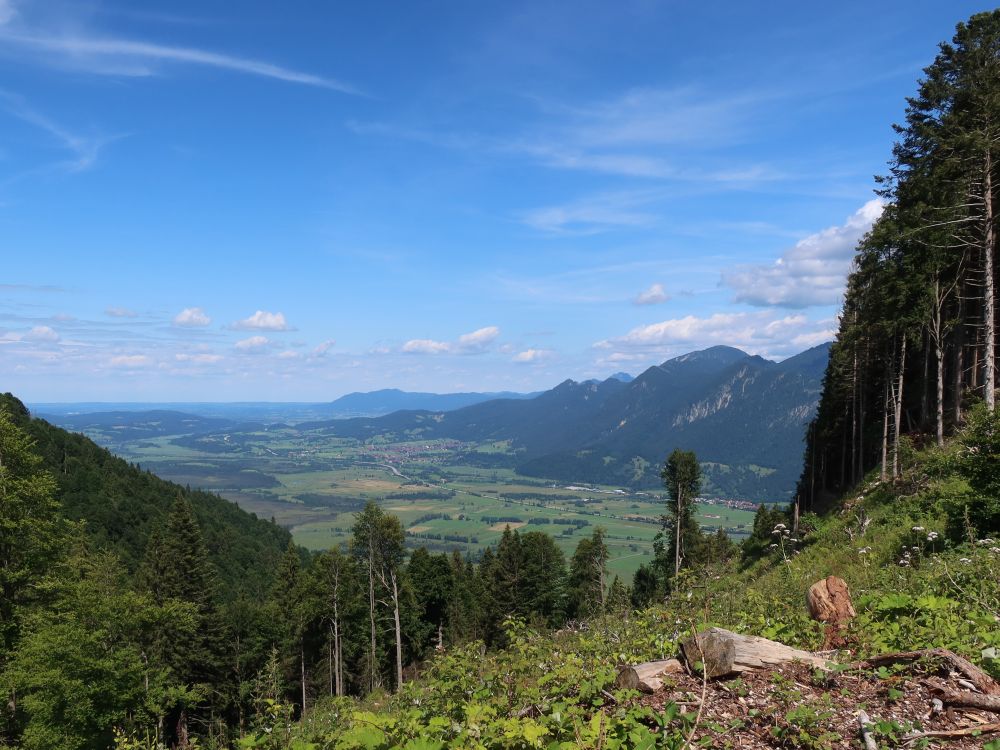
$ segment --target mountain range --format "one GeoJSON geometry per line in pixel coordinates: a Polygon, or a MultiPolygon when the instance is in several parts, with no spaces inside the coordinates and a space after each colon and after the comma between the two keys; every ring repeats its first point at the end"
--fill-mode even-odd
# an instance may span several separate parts
{"type": "Polygon", "coordinates": [[[449,438],[468,442],[509,441],[513,452],[479,458],[500,465],[511,465],[521,474],[558,480],[652,487],[660,483],[659,474],[664,458],[675,448],[696,451],[706,476],[706,494],[783,502],[789,498],[800,471],[805,429],[816,408],[830,348],[825,343],[778,363],[721,345],[678,357],[650,368],[631,380],[617,376],[601,381],[567,381],[533,398],[499,398],[452,410],[407,410],[379,417],[305,422],[297,427],[331,436],[364,439],[380,436],[404,440],[449,438]]]}

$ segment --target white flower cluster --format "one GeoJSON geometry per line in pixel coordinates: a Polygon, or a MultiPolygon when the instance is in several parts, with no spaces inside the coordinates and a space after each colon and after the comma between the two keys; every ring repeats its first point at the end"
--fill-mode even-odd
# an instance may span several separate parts
{"type": "Polygon", "coordinates": [[[978,545],[983,546],[993,545],[997,542],[991,538],[984,538],[986,539],[981,539],[976,542],[978,545]]]}
{"type": "Polygon", "coordinates": [[[927,540],[932,542],[936,540],[939,536],[938,532],[932,531],[927,534],[927,540]]]}
{"type": "Polygon", "coordinates": [[[871,551],[871,547],[865,546],[867,547],[863,547],[858,550],[858,554],[863,555],[867,554],[871,551]]]}

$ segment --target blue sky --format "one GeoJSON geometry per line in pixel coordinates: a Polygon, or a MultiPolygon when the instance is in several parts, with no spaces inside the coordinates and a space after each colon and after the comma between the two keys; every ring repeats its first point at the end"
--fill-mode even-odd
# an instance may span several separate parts
{"type": "Polygon", "coordinates": [[[965,2],[590,2],[586,0],[392,3],[0,1],[0,387],[30,401],[135,400],[327,400],[353,390],[533,390],[575,379],[638,371],[683,352],[723,342],[776,360],[831,338],[853,245],[878,214],[871,176],[883,171],[906,96],[956,22],[990,6],[965,2]]]}

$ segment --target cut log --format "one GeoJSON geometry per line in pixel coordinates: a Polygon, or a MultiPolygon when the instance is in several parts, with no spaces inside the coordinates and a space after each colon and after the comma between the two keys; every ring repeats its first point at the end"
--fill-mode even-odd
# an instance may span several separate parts
{"type": "Polygon", "coordinates": [[[940,698],[943,703],[950,706],[958,708],[969,708],[983,710],[995,713],[1000,713],[1000,697],[980,694],[971,692],[943,690],[940,695],[940,698]]]}
{"type": "Polygon", "coordinates": [[[853,607],[848,587],[844,580],[835,576],[830,576],[810,586],[807,595],[807,603],[812,619],[841,628],[857,615],[853,607]]]}
{"type": "Polygon", "coordinates": [[[621,666],[614,685],[621,689],[634,689],[646,693],[654,693],[659,691],[663,686],[661,677],[666,674],[677,674],[684,673],[684,667],[678,659],[668,659],[639,664],[632,666],[621,666]]]}
{"type": "Polygon", "coordinates": [[[935,659],[943,662],[970,681],[976,688],[986,695],[1000,695],[1000,685],[989,674],[962,657],[947,649],[939,648],[905,652],[896,652],[873,657],[859,662],[853,665],[862,668],[871,668],[899,663],[910,663],[926,659],[935,659]]]}
{"type": "Polygon", "coordinates": [[[809,652],[792,648],[780,643],[763,638],[738,634],[719,628],[710,628],[694,637],[690,637],[682,642],[682,651],[687,664],[692,668],[699,663],[703,664],[708,678],[716,678],[751,670],[762,669],[792,662],[798,662],[823,669],[828,668],[828,660],[809,652]]]}

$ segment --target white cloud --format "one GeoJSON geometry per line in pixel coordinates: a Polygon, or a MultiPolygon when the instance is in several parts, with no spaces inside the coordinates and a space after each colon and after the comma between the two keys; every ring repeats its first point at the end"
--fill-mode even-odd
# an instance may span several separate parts
{"type": "Polygon", "coordinates": [[[633,301],[635,305],[652,305],[664,303],[671,298],[667,295],[662,284],[658,283],[654,283],[647,289],[635,297],[633,301]]]}
{"type": "Polygon", "coordinates": [[[143,355],[117,355],[110,358],[110,366],[118,368],[134,368],[143,367],[151,363],[150,357],[143,355]]]}
{"type": "Polygon", "coordinates": [[[238,350],[248,352],[259,351],[270,345],[271,342],[264,336],[257,335],[235,342],[234,347],[238,350]]]}
{"type": "Polygon", "coordinates": [[[179,362],[188,362],[198,364],[210,364],[218,362],[224,359],[222,355],[210,353],[179,353],[175,355],[175,360],[179,362]]]}
{"type": "MultiPolygon", "coordinates": [[[[294,83],[330,89],[349,94],[360,94],[356,88],[335,79],[299,71],[262,61],[223,54],[195,48],[171,46],[133,40],[94,36],[77,36],[43,33],[17,33],[0,31],[0,35],[9,45],[44,53],[43,61],[48,64],[58,63],[96,74],[115,74],[148,75],[154,72],[149,65],[158,62],[167,62],[207,66],[294,83]]],[[[0,0],[9,7],[9,0],[0,0]]]]}
{"type": "Polygon", "coordinates": [[[882,213],[884,203],[874,198],[856,211],[843,225],[831,227],[803,238],[771,265],[743,266],[723,275],[723,283],[735,290],[735,301],[758,306],[778,306],[792,308],[837,304],[841,301],[847,276],[850,271],[858,242],[882,213]]]}
{"type": "Polygon", "coordinates": [[[463,354],[474,354],[486,351],[500,334],[500,329],[495,326],[487,326],[462,335],[454,342],[448,342],[429,339],[415,339],[405,342],[401,349],[403,353],[420,354],[442,354],[446,353],[463,354]]]}
{"type": "Polygon", "coordinates": [[[282,331],[292,330],[289,326],[283,313],[279,312],[275,313],[259,310],[257,310],[254,314],[247,318],[234,323],[231,327],[237,330],[259,330],[282,331]]]}
{"type": "Polygon", "coordinates": [[[596,342],[593,347],[609,352],[601,361],[628,361],[630,356],[640,354],[663,356],[718,345],[727,345],[742,349],[752,354],[780,357],[795,353],[833,338],[837,322],[830,320],[813,321],[801,314],[778,316],[770,311],[764,310],[752,312],[718,313],[706,317],[686,316],[634,328],[623,336],[596,342]]]}
{"type": "Polygon", "coordinates": [[[277,355],[279,359],[289,360],[290,359],[297,359],[301,357],[299,353],[293,350],[284,350],[277,355]]]}
{"type": "Polygon", "coordinates": [[[50,327],[44,326],[35,326],[22,336],[22,340],[31,342],[46,343],[53,343],[59,341],[60,337],[56,331],[50,327]]]}
{"type": "Polygon", "coordinates": [[[138,316],[137,311],[122,307],[110,306],[105,309],[105,314],[110,317],[119,318],[134,318],[138,316]]]}
{"type": "Polygon", "coordinates": [[[184,327],[199,327],[208,326],[211,322],[211,318],[199,307],[186,308],[176,315],[173,320],[173,325],[184,327]]]}
{"type": "Polygon", "coordinates": [[[552,350],[538,349],[527,349],[517,354],[513,357],[513,361],[519,363],[536,363],[550,359],[553,355],[552,350]]]}
{"type": "Polygon", "coordinates": [[[462,350],[476,350],[484,348],[496,339],[500,333],[500,329],[495,326],[488,326],[460,336],[458,340],[458,348],[462,350]]]}
{"type": "Polygon", "coordinates": [[[452,345],[446,342],[437,341],[428,339],[414,339],[406,342],[403,346],[402,351],[406,353],[421,354],[439,354],[451,351],[452,345]]]}

